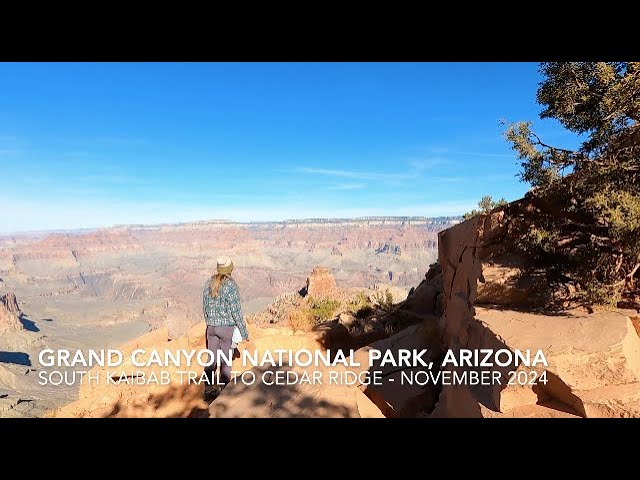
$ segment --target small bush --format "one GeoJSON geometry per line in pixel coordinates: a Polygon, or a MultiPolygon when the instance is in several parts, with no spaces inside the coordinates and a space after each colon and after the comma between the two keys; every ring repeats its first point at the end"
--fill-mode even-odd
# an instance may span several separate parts
{"type": "Polygon", "coordinates": [[[374,303],[381,309],[386,312],[390,312],[393,307],[393,295],[388,289],[384,292],[376,292],[374,295],[374,303]]]}
{"type": "Polygon", "coordinates": [[[600,305],[607,308],[615,308],[622,298],[620,290],[610,285],[595,281],[590,282],[582,290],[578,292],[578,298],[591,305],[600,305]]]}
{"type": "Polygon", "coordinates": [[[361,290],[349,301],[349,305],[352,313],[356,318],[363,319],[369,318],[374,313],[374,309],[371,304],[371,301],[368,294],[365,291],[361,290]]]}
{"type": "Polygon", "coordinates": [[[351,305],[357,308],[360,308],[367,305],[370,305],[371,301],[370,301],[369,297],[365,291],[359,291],[354,298],[351,299],[350,302],[351,305]]]}
{"type": "Polygon", "coordinates": [[[311,298],[309,301],[310,311],[311,309],[311,314],[317,324],[325,321],[333,317],[335,310],[339,307],[340,303],[339,301],[332,299],[315,299],[311,298]]]}
{"type": "Polygon", "coordinates": [[[292,311],[288,315],[288,320],[291,327],[296,331],[302,330],[303,331],[311,330],[316,324],[312,314],[309,309],[300,309],[292,311]]]}

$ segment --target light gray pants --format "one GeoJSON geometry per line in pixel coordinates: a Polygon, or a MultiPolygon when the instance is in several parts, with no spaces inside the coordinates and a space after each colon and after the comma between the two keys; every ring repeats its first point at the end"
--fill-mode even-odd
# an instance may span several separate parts
{"type": "MultiPolygon", "coordinates": [[[[206,332],[206,348],[214,353],[217,359],[219,354],[216,352],[222,351],[224,355],[231,359],[233,358],[233,354],[232,339],[234,328],[233,326],[213,326],[207,325],[206,332]]],[[[220,383],[226,385],[231,379],[231,366],[222,361],[220,367],[220,383]]],[[[218,366],[215,361],[211,365],[205,368],[205,372],[210,385],[214,385],[214,375],[218,366]]]]}

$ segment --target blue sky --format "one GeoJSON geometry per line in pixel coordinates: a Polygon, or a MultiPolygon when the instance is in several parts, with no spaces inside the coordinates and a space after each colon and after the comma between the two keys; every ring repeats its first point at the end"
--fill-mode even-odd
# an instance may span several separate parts
{"type": "Polygon", "coordinates": [[[517,160],[503,139],[499,119],[534,120],[534,126],[547,142],[572,147],[576,141],[553,121],[539,121],[535,95],[539,77],[536,63],[135,63],[23,64],[1,63],[0,68],[0,232],[51,229],[90,228],[116,224],[173,222],[223,218],[240,221],[312,217],[348,217],[366,215],[455,215],[470,210],[483,194],[515,200],[528,190],[516,177],[517,160]]]}

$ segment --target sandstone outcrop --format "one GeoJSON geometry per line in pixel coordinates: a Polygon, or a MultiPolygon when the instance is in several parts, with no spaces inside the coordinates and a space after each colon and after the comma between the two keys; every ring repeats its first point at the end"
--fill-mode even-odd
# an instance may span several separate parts
{"type": "Polygon", "coordinates": [[[313,298],[324,298],[331,297],[336,291],[336,282],[329,268],[323,267],[315,267],[308,278],[306,286],[306,295],[313,298]]]}
{"type": "Polygon", "coordinates": [[[515,256],[496,255],[509,233],[504,211],[495,211],[490,214],[473,218],[442,232],[439,239],[439,263],[431,266],[423,282],[409,293],[408,299],[387,315],[398,333],[358,350],[355,354],[365,369],[381,369],[384,381],[382,386],[361,386],[362,390],[380,409],[385,416],[470,417],[573,417],[640,417],[640,321],[628,312],[575,309],[547,311],[530,309],[536,304],[539,278],[522,275],[522,259],[515,256]],[[548,363],[547,367],[499,366],[486,368],[445,366],[444,373],[475,370],[501,373],[503,384],[483,385],[448,385],[420,387],[416,385],[401,385],[401,373],[418,373],[419,367],[387,368],[366,364],[370,348],[397,352],[402,348],[426,348],[431,349],[431,359],[437,364],[444,349],[450,349],[457,357],[461,349],[479,349],[542,352],[548,363]],[[533,379],[546,370],[545,382],[526,382],[507,385],[510,370],[533,379]],[[492,304],[485,309],[479,303],[492,304]]]}
{"type": "Polygon", "coordinates": [[[547,369],[549,383],[528,387],[528,403],[523,400],[524,393],[511,386],[501,391],[499,409],[505,415],[515,408],[530,405],[545,405],[552,401],[558,409],[585,417],[640,417],[640,340],[628,316],[620,312],[598,311],[590,314],[583,310],[571,310],[553,316],[504,310],[477,308],[476,318],[492,332],[504,340],[510,349],[541,349],[549,362],[547,369]]]}
{"type": "MultiPolygon", "coordinates": [[[[506,309],[487,309],[474,307],[478,292],[478,281],[495,281],[505,283],[505,277],[484,275],[488,255],[496,250],[506,233],[503,210],[475,217],[441,233],[439,239],[439,262],[442,267],[444,290],[444,314],[439,321],[445,345],[457,353],[463,348],[476,349],[542,350],[548,361],[547,384],[526,385],[444,386],[432,415],[436,417],[556,416],[609,417],[640,416],[640,340],[629,317],[620,312],[572,310],[552,313],[538,312],[525,313],[506,309]]],[[[499,371],[505,379],[508,371],[517,369],[514,365],[489,369],[499,371]]],[[[512,276],[506,275],[506,284],[512,276]]],[[[449,371],[461,371],[457,367],[449,371]]]]}
{"type": "Polygon", "coordinates": [[[398,332],[407,327],[423,322],[430,322],[437,321],[443,313],[443,290],[442,269],[438,263],[431,265],[425,276],[424,280],[414,289],[412,288],[405,300],[399,303],[383,320],[386,325],[389,332],[393,333],[398,332]]]}
{"type": "Polygon", "coordinates": [[[0,296],[0,307],[4,309],[4,310],[17,316],[21,315],[21,311],[19,307],[14,293],[6,293],[0,296]]]}
{"type": "Polygon", "coordinates": [[[1,295],[0,296],[0,332],[8,330],[17,330],[22,328],[22,325],[20,321],[21,312],[14,294],[12,293],[6,293],[1,295]]]}

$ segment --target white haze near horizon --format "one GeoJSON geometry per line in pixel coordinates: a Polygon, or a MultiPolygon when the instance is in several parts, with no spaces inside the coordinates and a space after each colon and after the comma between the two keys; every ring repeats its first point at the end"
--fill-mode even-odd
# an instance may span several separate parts
{"type": "Polygon", "coordinates": [[[370,208],[362,207],[326,208],[320,205],[283,204],[275,207],[265,206],[228,208],[200,205],[185,205],[142,202],[138,203],[110,202],[91,204],[86,203],[32,202],[25,200],[18,201],[0,198],[0,204],[10,207],[0,209],[0,234],[54,230],[68,230],[101,228],[126,224],[149,225],[167,223],[193,222],[214,219],[221,219],[240,222],[263,221],[281,221],[289,219],[318,218],[348,218],[368,216],[416,216],[433,217],[462,215],[476,207],[477,200],[448,201],[405,206],[397,208],[370,208]]]}

